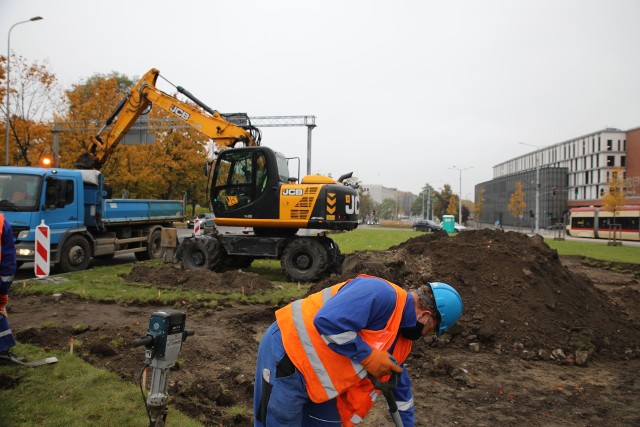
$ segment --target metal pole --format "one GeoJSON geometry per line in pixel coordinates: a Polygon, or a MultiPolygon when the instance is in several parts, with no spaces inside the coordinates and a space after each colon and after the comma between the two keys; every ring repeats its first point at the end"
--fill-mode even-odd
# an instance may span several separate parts
{"type": "Polygon", "coordinates": [[[536,152],[536,185],[535,216],[535,234],[539,234],[539,229],[540,207],[540,201],[539,203],[540,195],[540,169],[539,152],[536,152]]]}
{"type": "Polygon", "coordinates": [[[307,125],[308,130],[307,151],[307,175],[311,175],[311,148],[312,134],[312,130],[317,126],[314,124],[312,125],[307,125]]]}
{"type": "Polygon", "coordinates": [[[462,209],[462,170],[460,170],[459,187],[459,210],[458,221],[461,225],[462,223],[461,215],[462,209]]]}
{"type": "Polygon", "coordinates": [[[458,221],[461,225],[462,223],[462,171],[467,170],[473,168],[473,166],[465,168],[459,168],[455,166],[453,166],[449,169],[454,169],[459,171],[460,175],[459,182],[460,187],[459,190],[459,210],[458,221]]]}
{"type": "Polygon", "coordinates": [[[424,201],[424,190],[422,193],[422,219],[425,219],[424,201]]]}
{"type": "Polygon", "coordinates": [[[10,133],[10,129],[11,125],[10,120],[10,107],[9,103],[10,93],[10,58],[11,54],[10,47],[10,37],[12,29],[16,26],[21,24],[39,20],[44,18],[37,16],[28,20],[22,21],[16,23],[11,26],[8,33],[7,46],[7,57],[6,90],[6,136],[5,159],[5,165],[9,166],[9,155],[10,133]]]}

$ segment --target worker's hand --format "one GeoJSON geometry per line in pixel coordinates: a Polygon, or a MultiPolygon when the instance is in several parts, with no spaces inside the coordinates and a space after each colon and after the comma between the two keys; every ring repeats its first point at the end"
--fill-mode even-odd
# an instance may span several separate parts
{"type": "Polygon", "coordinates": [[[360,362],[365,368],[367,372],[378,378],[391,374],[393,372],[400,373],[404,370],[397,364],[395,360],[388,352],[374,349],[371,354],[360,362]]]}
{"type": "Polygon", "coordinates": [[[8,302],[8,295],[4,294],[0,294],[0,315],[6,316],[5,308],[8,302]]]}

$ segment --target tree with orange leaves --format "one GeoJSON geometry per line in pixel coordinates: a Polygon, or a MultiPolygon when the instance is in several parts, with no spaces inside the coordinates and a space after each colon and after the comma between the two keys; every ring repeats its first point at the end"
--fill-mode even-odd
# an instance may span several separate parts
{"type": "MultiPolygon", "coordinates": [[[[112,186],[115,195],[126,192],[130,197],[141,198],[182,198],[184,193],[192,206],[205,203],[206,178],[202,171],[208,156],[206,149],[208,138],[191,128],[184,128],[179,129],[168,127],[156,133],[156,142],[148,145],[128,145],[120,144],[101,169],[112,186]]],[[[93,137],[99,128],[112,113],[119,102],[135,82],[121,74],[112,73],[111,75],[95,75],[66,92],[69,108],[64,117],[58,117],[56,121],[70,129],[77,129],[77,132],[66,132],[60,142],[60,164],[65,167],[73,167],[77,157],[88,150],[94,142],[93,137]]],[[[150,120],[169,117],[161,109],[152,109],[148,116],[150,120]]],[[[106,148],[101,146],[98,151],[98,156],[106,148]]]]}
{"type": "MultiPolygon", "coordinates": [[[[29,166],[38,165],[43,157],[51,155],[53,138],[50,129],[49,122],[56,108],[60,108],[60,100],[56,77],[50,70],[47,64],[38,62],[28,63],[26,59],[20,56],[12,55],[11,60],[12,68],[9,97],[10,115],[10,140],[8,164],[29,166]]],[[[0,97],[4,98],[7,94],[6,67],[7,57],[0,57],[0,62],[4,65],[0,76],[0,97]]],[[[3,120],[2,135],[6,133],[6,124],[3,120]]],[[[2,104],[2,114],[6,117],[6,106],[2,104]]],[[[2,150],[2,159],[5,155],[5,150],[2,150]]]]}

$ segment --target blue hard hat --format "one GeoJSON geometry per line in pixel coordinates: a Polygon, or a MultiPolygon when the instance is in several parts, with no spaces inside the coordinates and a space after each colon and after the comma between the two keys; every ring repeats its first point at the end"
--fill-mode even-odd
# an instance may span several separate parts
{"type": "Polygon", "coordinates": [[[462,300],[458,292],[451,286],[445,283],[439,282],[431,282],[429,284],[432,290],[437,310],[438,310],[440,317],[439,327],[436,335],[439,336],[447,330],[457,322],[461,316],[463,307],[462,300]]]}

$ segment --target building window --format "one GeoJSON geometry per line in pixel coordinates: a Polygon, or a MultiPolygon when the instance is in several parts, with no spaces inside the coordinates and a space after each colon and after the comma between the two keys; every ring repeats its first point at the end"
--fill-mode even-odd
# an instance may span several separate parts
{"type": "Polygon", "coordinates": [[[607,156],[607,165],[608,167],[612,167],[615,166],[615,156],[607,156]]]}
{"type": "Polygon", "coordinates": [[[607,151],[612,151],[612,147],[613,143],[612,140],[607,140],[607,151]]]}
{"type": "Polygon", "coordinates": [[[622,167],[626,167],[626,156],[621,156],[620,161],[621,159],[620,166],[622,167]]]}

